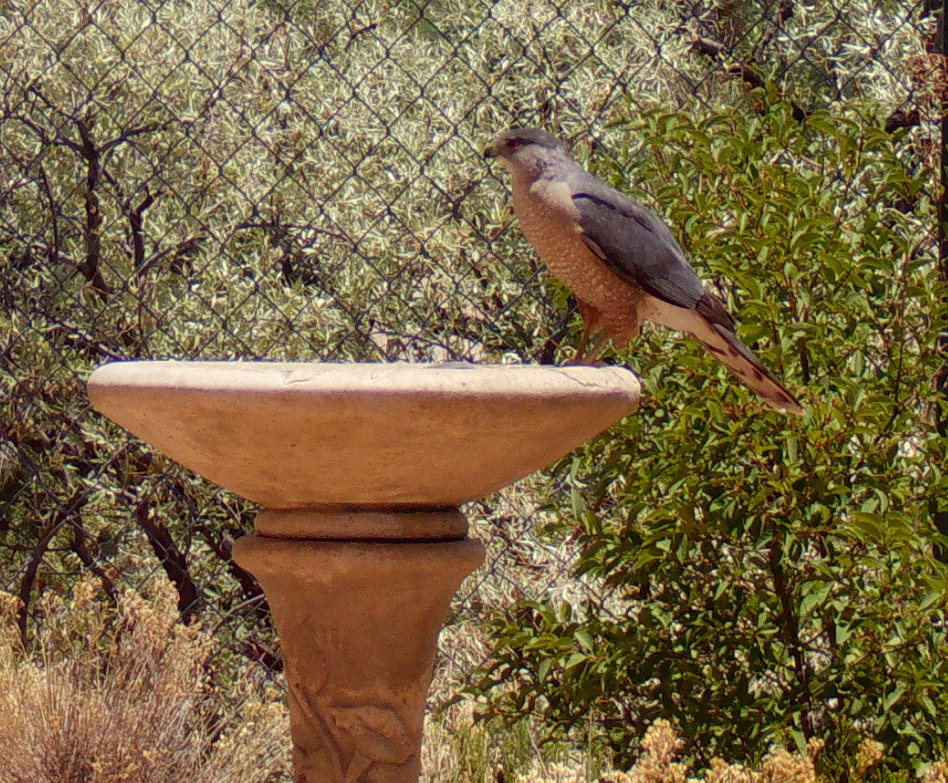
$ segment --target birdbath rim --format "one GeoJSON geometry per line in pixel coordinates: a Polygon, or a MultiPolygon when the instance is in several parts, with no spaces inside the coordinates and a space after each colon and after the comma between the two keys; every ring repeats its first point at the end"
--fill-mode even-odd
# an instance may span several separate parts
{"type": "Polygon", "coordinates": [[[619,367],[442,364],[155,360],[115,362],[98,367],[88,379],[89,398],[95,408],[176,461],[240,495],[272,509],[333,507],[366,508],[446,508],[480,498],[558,459],[637,408],[641,387],[633,372],[619,367]]]}

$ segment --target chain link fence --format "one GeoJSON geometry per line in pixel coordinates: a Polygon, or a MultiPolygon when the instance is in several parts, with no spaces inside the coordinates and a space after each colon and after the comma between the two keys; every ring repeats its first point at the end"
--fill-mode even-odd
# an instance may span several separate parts
{"type": "MultiPolygon", "coordinates": [[[[541,125],[570,139],[578,156],[590,164],[642,154],[623,122],[655,107],[699,112],[726,108],[759,87],[761,101],[788,99],[796,121],[840,104],[871,110],[887,133],[906,132],[922,166],[938,167],[945,68],[936,10],[927,2],[756,0],[681,1],[420,0],[8,0],[0,6],[0,260],[5,273],[0,292],[0,546],[3,586],[21,598],[20,631],[28,637],[40,593],[67,590],[84,574],[95,574],[109,594],[162,573],[175,584],[183,615],[209,617],[235,666],[258,662],[274,672],[281,666],[260,590],[230,559],[231,542],[251,529],[254,508],[153,453],[91,410],[83,386],[92,368],[106,361],[145,358],[389,361],[557,362],[565,359],[579,327],[567,293],[548,280],[511,218],[507,180],[486,165],[481,153],[493,133],[511,126],[541,125]]],[[[558,590],[564,597],[599,597],[597,584],[572,578],[568,543],[542,536],[546,498],[562,489],[560,477],[532,478],[467,510],[489,550],[486,565],[461,589],[455,619],[445,634],[435,701],[447,701],[490,648],[477,623],[493,606],[558,590]]],[[[651,182],[621,183],[648,203],[651,182]]]]}

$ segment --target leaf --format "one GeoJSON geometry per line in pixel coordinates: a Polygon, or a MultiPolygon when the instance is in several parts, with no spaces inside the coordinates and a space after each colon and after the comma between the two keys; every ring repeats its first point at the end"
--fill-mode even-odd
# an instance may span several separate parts
{"type": "Polygon", "coordinates": [[[582,629],[580,629],[575,632],[574,637],[584,651],[591,654],[595,651],[595,642],[592,636],[589,632],[582,629]]]}
{"type": "Polygon", "coordinates": [[[832,583],[818,583],[817,587],[803,597],[800,607],[800,613],[807,616],[813,609],[822,605],[833,588],[832,583]]]}
{"type": "Polygon", "coordinates": [[[873,540],[880,540],[883,536],[883,519],[877,514],[864,511],[855,511],[851,513],[850,524],[855,528],[873,540]]]}
{"type": "Polygon", "coordinates": [[[946,599],[945,593],[941,591],[931,590],[924,595],[919,603],[918,607],[920,611],[925,611],[929,609],[937,603],[943,603],[946,599]]]}
{"type": "Polygon", "coordinates": [[[853,630],[852,626],[847,624],[839,623],[835,626],[835,637],[837,645],[842,645],[852,636],[853,630]]]}
{"type": "Polygon", "coordinates": [[[588,660],[588,656],[583,653],[575,652],[566,661],[563,669],[568,670],[588,660]]]}
{"type": "Polygon", "coordinates": [[[899,686],[887,694],[884,698],[882,704],[883,709],[887,711],[891,709],[895,703],[899,700],[906,690],[905,686],[899,686]]]}
{"type": "Polygon", "coordinates": [[[553,659],[549,658],[544,658],[540,663],[537,670],[537,678],[540,683],[544,682],[553,663],[553,659]]]}

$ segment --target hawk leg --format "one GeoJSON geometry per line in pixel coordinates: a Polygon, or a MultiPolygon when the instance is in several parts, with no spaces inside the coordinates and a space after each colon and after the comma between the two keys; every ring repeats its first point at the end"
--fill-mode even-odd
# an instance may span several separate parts
{"type": "Polygon", "coordinates": [[[601,331],[600,323],[601,313],[596,308],[581,300],[577,299],[578,310],[584,323],[584,327],[579,344],[573,358],[573,364],[579,364],[596,365],[600,363],[596,359],[608,340],[608,335],[601,331]],[[589,344],[589,338],[595,332],[599,332],[590,348],[589,344]]]}

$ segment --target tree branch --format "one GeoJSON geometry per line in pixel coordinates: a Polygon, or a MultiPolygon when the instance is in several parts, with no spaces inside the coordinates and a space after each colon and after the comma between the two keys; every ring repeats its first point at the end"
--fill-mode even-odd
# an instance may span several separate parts
{"type": "Polygon", "coordinates": [[[33,548],[30,560],[23,572],[18,591],[18,597],[20,601],[20,607],[18,611],[17,622],[20,638],[25,643],[26,639],[27,623],[31,597],[39,568],[54,537],[68,521],[68,517],[73,513],[76,507],[84,503],[84,497],[81,490],[77,490],[66,502],[61,505],[57,514],[47,531],[36,543],[33,548]]]}
{"type": "Polygon", "coordinates": [[[87,164],[85,196],[86,225],[85,232],[86,256],[84,262],[80,263],[80,269],[85,277],[105,300],[112,291],[102,277],[100,267],[101,228],[102,220],[97,190],[101,174],[100,153],[92,140],[89,126],[87,120],[77,120],[76,124],[82,140],[80,151],[87,164]]]}
{"type": "Polygon", "coordinates": [[[140,527],[146,535],[154,553],[158,558],[166,574],[178,591],[178,609],[181,613],[183,621],[187,622],[197,609],[199,598],[199,591],[189,572],[186,557],[176,546],[166,526],[158,519],[151,516],[148,502],[143,500],[135,506],[134,515],[140,527]]]}

